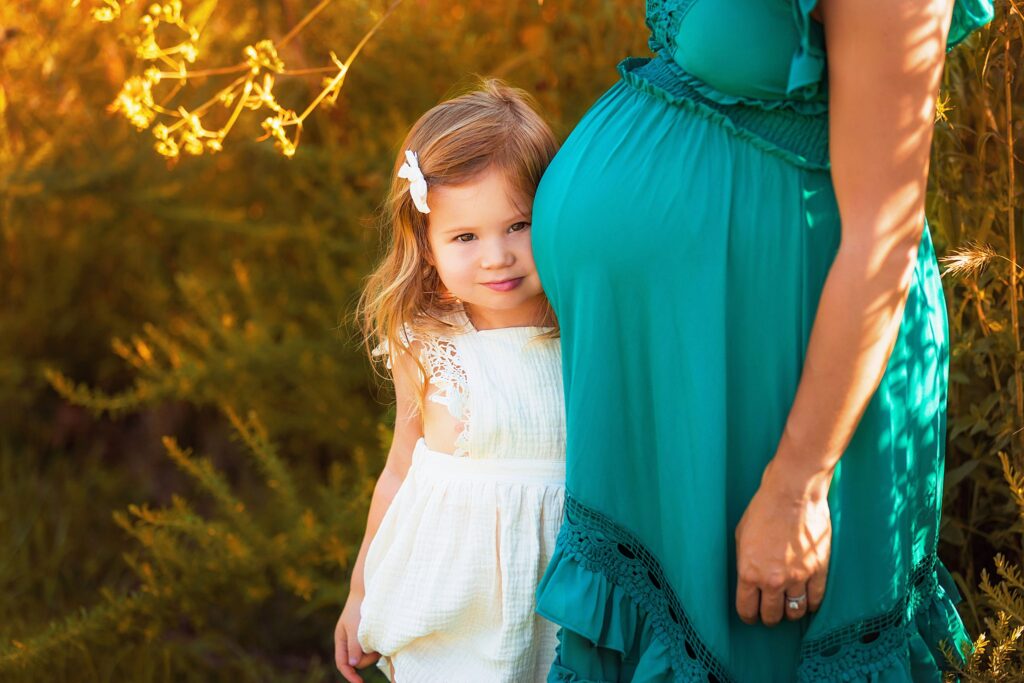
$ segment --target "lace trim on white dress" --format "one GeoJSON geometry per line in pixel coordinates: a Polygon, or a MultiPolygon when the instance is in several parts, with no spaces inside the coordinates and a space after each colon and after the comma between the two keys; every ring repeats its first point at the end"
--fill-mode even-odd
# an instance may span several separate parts
{"type": "MultiPolygon", "coordinates": [[[[442,336],[419,339],[422,345],[421,359],[429,374],[430,383],[437,389],[427,397],[432,402],[445,406],[451,415],[461,423],[461,429],[455,440],[453,455],[463,457],[470,454],[470,423],[471,413],[469,405],[468,384],[467,374],[461,363],[457,347],[451,339],[442,336]]],[[[389,343],[385,340],[372,350],[372,355],[376,357],[385,356],[386,367],[392,370],[392,358],[389,352],[389,343]]],[[[406,340],[410,345],[414,338],[408,325],[405,329],[406,340]]]]}
{"type": "Polygon", "coordinates": [[[468,378],[460,360],[457,348],[452,340],[445,338],[432,338],[423,341],[423,355],[430,374],[430,382],[438,389],[428,397],[433,402],[446,406],[450,414],[461,422],[461,430],[455,440],[453,456],[469,456],[470,422],[470,412],[468,390],[468,378]]]}

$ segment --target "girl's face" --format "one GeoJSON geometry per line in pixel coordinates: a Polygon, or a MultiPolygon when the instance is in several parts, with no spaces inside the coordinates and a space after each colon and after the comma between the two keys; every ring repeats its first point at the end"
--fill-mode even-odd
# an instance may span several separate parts
{"type": "Polygon", "coordinates": [[[544,296],[533,259],[531,241],[531,199],[517,195],[500,170],[491,168],[475,179],[461,185],[434,188],[429,191],[428,240],[431,252],[430,258],[446,288],[464,304],[477,328],[486,328],[534,325],[539,312],[543,310],[544,296]]]}

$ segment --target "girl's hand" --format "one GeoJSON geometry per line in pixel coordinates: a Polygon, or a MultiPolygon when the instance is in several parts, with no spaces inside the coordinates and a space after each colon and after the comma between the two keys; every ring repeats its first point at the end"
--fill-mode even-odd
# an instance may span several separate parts
{"type": "Polygon", "coordinates": [[[360,618],[360,610],[362,599],[362,594],[350,593],[336,626],[334,635],[335,655],[336,666],[345,679],[351,683],[362,683],[363,680],[356,670],[367,667],[377,661],[381,655],[377,653],[364,653],[357,637],[360,618]]]}
{"type": "Polygon", "coordinates": [[[737,579],[736,610],[744,623],[755,624],[759,615],[764,624],[772,626],[780,622],[783,616],[795,620],[818,610],[824,594],[831,549],[831,521],[827,497],[832,472],[801,476],[785,469],[773,460],[766,468],[760,485],[736,529],[737,579]],[[787,598],[805,597],[794,610],[787,598]]]}

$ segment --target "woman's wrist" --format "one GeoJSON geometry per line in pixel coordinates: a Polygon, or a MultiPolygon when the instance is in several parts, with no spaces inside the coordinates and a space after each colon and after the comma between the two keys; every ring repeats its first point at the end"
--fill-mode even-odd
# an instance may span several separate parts
{"type": "Polygon", "coordinates": [[[811,469],[806,467],[805,463],[782,460],[775,458],[769,462],[762,477],[761,487],[771,491],[785,500],[798,504],[809,502],[818,502],[827,497],[828,492],[834,470],[811,469]]]}
{"type": "Polygon", "coordinates": [[[795,502],[817,501],[827,496],[828,491],[838,458],[831,458],[817,454],[811,448],[801,448],[784,434],[775,455],[766,467],[762,479],[762,485],[772,489],[782,496],[795,502]]]}

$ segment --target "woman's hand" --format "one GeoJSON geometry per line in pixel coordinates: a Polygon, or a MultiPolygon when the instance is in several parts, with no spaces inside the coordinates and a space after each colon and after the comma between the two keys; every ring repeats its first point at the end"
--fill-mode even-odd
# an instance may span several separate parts
{"type": "Polygon", "coordinates": [[[381,655],[377,653],[364,653],[357,637],[360,618],[360,609],[362,601],[362,594],[350,593],[336,626],[334,635],[335,655],[336,666],[346,680],[350,683],[362,683],[363,680],[356,670],[367,667],[377,661],[381,655]]]}
{"type": "Polygon", "coordinates": [[[831,548],[831,521],[827,498],[831,474],[800,475],[787,469],[774,459],[765,469],[760,486],[735,530],[738,578],[736,608],[741,619],[748,624],[755,624],[759,615],[765,625],[774,626],[784,617],[795,620],[817,610],[824,595],[831,548]],[[787,598],[798,599],[798,607],[792,609],[787,598]]]}

